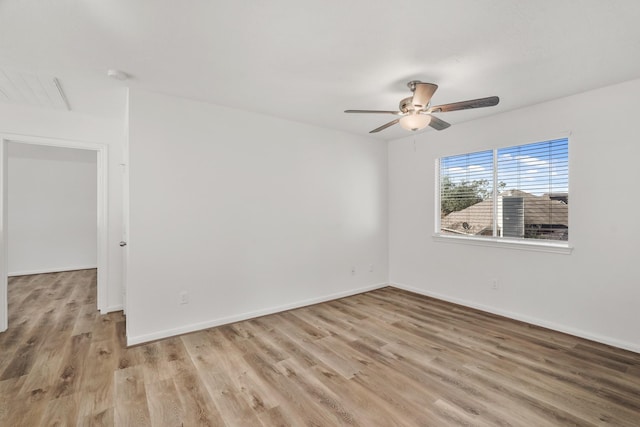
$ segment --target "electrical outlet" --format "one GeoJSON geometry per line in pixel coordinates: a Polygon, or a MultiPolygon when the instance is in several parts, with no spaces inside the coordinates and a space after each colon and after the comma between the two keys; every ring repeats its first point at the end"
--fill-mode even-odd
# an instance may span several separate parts
{"type": "Polygon", "coordinates": [[[189,301],[189,297],[187,292],[185,291],[184,291],[180,293],[179,303],[182,305],[187,304],[189,301]]]}
{"type": "Polygon", "coordinates": [[[369,267],[369,272],[373,272],[374,270],[374,264],[370,264],[369,267]]]}
{"type": "Polygon", "coordinates": [[[353,266],[351,268],[351,274],[354,275],[356,274],[356,268],[357,267],[353,266]]]}
{"type": "Polygon", "coordinates": [[[499,280],[495,278],[491,280],[491,289],[494,290],[494,291],[499,289],[499,280]]]}

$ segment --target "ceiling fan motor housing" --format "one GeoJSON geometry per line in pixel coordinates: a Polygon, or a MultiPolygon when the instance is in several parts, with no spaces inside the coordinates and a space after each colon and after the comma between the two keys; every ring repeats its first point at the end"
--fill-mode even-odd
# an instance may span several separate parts
{"type": "MultiPolygon", "coordinates": [[[[415,107],[412,102],[413,98],[413,96],[402,99],[399,104],[399,110],[403,113],[407,113],[415,110],[415,107]]],[[[427,105],[424,109],[426,109],[427,105]]]]}

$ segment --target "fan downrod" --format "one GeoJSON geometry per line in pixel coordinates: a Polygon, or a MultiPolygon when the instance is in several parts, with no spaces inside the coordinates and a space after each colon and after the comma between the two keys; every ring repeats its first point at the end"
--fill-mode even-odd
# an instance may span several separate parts
{"type": "Polygon", "coordinates": [[[415,92],[416,86],[418,84],[423,83],[422,81],[418,80],[412,80],[407,83],[407,87],[412,91],[410,92],[415,92]]]}

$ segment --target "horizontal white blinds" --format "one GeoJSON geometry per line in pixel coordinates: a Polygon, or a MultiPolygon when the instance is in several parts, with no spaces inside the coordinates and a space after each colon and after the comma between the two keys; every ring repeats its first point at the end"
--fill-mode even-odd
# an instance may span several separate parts
{"type": "Polygon", "coordinates": [[[539,196],[546,194],[559,193],[568,193],[568,139],[559,140],[549,141],[501,149],[497,151],[498,181],[506,184],[503,190],[510,190],[515,189],[539,196]]]}
{"type": "Polygon", "coordinates": [[[568,175],[569,171],[568,156],[568,138],[559,139],[487,151],[440,158],[440,204],[441,208],[440,227],[441,233],[532,239],[568,240],[568,175]],[[497,197],[494,198],[494,186],[497,197]]]}
{"type": "Polygon", "coordinates": [[[453,234],[480,235],[492,235],[493,225],[493,209],[491,199],[493,192],[493,155],[493,151],[485,151],[472,153],[442,158],[440,162],[440,191],[441,213],[441,232],[453,234]]]}
{"type": "Polygon", "coordinates": [[[554,140],[506,148],[497,150],[497,159],[498,181],[504,184],[500,191],[502,201],[508,203],[519,203],[518,207],[522,212],[516,212],[512,207],[509,211],[506,204],[502,204],[501,230],[504,237],[556,240],[568,240],[568,234],[568,139],[554,140]],[[515,219],[522,224],[522,229],[508,228],[514,224],[515,219]]]}

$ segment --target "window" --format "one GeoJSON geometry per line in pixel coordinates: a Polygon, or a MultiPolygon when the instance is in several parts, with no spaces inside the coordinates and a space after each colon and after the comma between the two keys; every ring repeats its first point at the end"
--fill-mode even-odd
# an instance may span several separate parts
{"type": "Polygon", "coordinates": [[[485,237],[522,240],[567,241],[569,235],[568,212],[569,197],[568,188],[568,138],[446,157],[439,159],[439,189],[438,193],[440,209],[437,227],[439,236],[485,237]]]}

